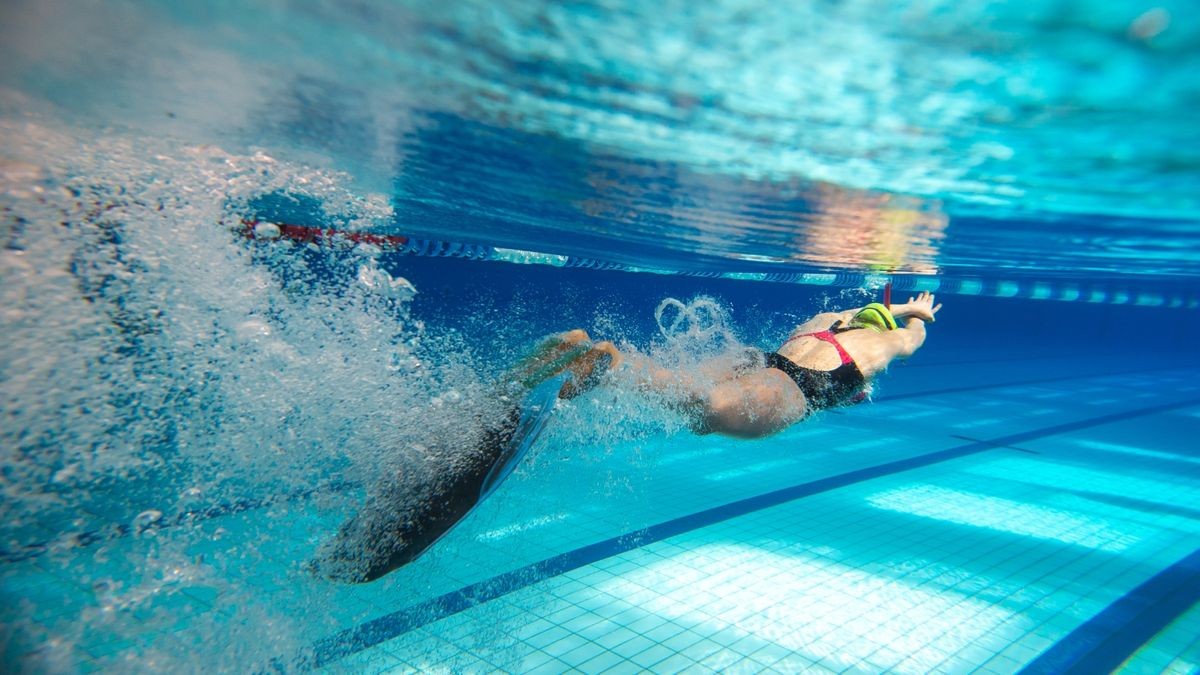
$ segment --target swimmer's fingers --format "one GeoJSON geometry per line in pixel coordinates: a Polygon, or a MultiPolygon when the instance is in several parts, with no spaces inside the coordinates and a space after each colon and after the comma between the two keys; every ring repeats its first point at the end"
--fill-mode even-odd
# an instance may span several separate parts
{"type": "Polygon", "coordinates": [[[919,308],[923,305],[928,306],[924,293],[923,293],[915,297],[910,297],[905,305],[893,308],[895,310],[901,310],[908,307],[915,308],[919,308]]]}

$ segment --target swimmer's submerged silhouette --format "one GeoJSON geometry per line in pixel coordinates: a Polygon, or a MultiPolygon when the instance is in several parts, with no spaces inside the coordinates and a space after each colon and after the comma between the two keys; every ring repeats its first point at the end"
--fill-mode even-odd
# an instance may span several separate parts
{"type": "Polygon", "coordinates": [[[932,322],[941,307],[928,292],[891,307],[876,303],[840,312],[823,312],[796,327],[774,353],[755,352],[733,368],[726,363],[693,371],[666,368],[633,351],[621,352],[610,342],[592,343],[585,331],[575,330],[547,339],[531,355],[499,380],[494,395],[458,404],[463,433],[452,439],[442,439],[433,455],[446,458],[444,464],[406,467],[377,484],[364,508],[341,527],[335,539],[324,546],[313,564],[317,571],[332,579],[349,582],[369,582],[415,559],[461,520],[507,476],[526,451],[557,398],[571,398],[596,385],[607,370],[637,387],[661,393],[670,405],[685,415],[696,433],[717,433],[739,438],[755,438],[773,434],[819,410],[863,401],[873,380],[895,359],[911,356],[926,341],[925,323],[932,322]]]}

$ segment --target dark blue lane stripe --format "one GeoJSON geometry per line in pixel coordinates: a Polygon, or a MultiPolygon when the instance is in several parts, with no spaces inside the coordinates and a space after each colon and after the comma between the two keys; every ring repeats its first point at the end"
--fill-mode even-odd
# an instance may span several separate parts
{"type": "Polygon", "coordinates": [[[1066,673],[1082,675],[1112,672],[1159,632],[1200,600],[1200,548],[1186,557],[1155,575],[1117,600],[1048,649],[1023,669],[1020,673],[1033,675],[1066,673]]]}
{"type": "MultiPolygon", "coordinates": [[[[1200,397],[1031,430],[861,469],[785,488],[712,508],[618,536],[558,555],[462,588],[402,610],[371,620],[318,641],[295,659],[293,666],[302,671],[318,668],[454,614],[580,567],[671,537],[784,503],[869,480],[935,464],[1007,445],[1154,414],[1200,405],[1200,397]]],[[[277,661],[272,670],[287,669],[277,661]]]]}

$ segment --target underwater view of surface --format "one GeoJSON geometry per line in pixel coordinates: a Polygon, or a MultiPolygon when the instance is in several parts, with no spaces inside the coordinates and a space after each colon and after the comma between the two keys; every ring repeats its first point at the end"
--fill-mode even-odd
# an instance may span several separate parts
{"type": "Polygon", "coordinates": [[[1195,672],[1200,663],[1200,129],[1200,18],[1191,2],[864,0],[561,3],[398,0],[131,1],[7,0],[0,14],[0,671],[36,673],[119,672],[1195,672]],[[714,415],[719,366],[808,407],[760,433],[725,433],[714,415]],[[901,325],[849,313],[812,347],[818,370],[852,366],[867,400],[815,403],[839,383],[795,365],[794,329],[819,313],[851,310],[888,302],[901,325]],[[878,378],[864,345],[921,330],[927,341],[883,359],[878,378]],[[901,309],[928,291],[945,307],[922,321],[901,309]],[[637,374],[656,363],[686,395],[637,374]],[[552,337],[576,328],[591,339],[577,348],[552,337]]]}

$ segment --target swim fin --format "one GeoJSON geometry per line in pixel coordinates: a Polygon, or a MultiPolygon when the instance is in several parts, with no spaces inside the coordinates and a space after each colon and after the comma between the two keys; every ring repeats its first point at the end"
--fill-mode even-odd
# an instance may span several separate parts
{"type": "Polygon", "coordinates": [[[479,497],[480,501],[489,496],[512,472],[525,456],[545,427],[556,404],[559,390],[567,376],[561,375],[541,384],[527,396],[521,408],[521,414],[515,430],[484,480],[479,497]]]}
{"type": "Polygon", "coordinates": [[[519,464],[542,432],[553,410],[561,387],[570,376],[565,372],[540,383],[518,404],[505,409],[491,400],[462,416],[468,426],[458,439],[443,439],[431,454],[444,460],[420,466],[406,466],[375,487],[366,505],[339,529],[337,536],[322,547],[312,565],[317,572],[333,580],[355,583],[372,581],[416,559],[470,513],[482,500],[491,495],[519,464]],[[502,409],[498,424],[495,417],[487,419],[486,412],[502,409]]]}

